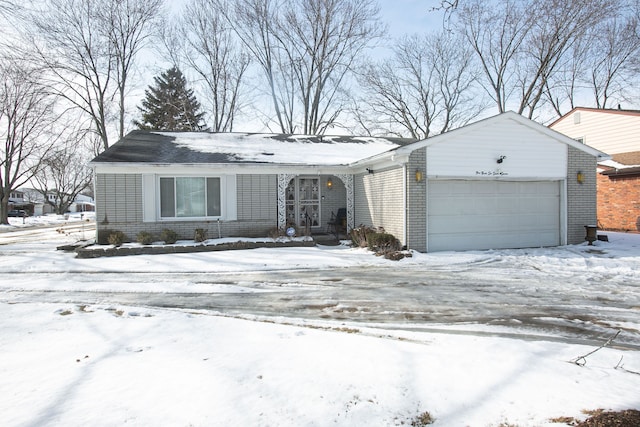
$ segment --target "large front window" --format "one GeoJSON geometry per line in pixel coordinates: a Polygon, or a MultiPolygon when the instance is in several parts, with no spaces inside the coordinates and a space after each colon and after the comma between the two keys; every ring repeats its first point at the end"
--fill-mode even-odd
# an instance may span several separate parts
{"type": "Polygon", "coordinates": [[[160,177],[160,213],[162,218],[216,217],[221,216],[221,205],[220,178],[216,177],[160,177]]]}

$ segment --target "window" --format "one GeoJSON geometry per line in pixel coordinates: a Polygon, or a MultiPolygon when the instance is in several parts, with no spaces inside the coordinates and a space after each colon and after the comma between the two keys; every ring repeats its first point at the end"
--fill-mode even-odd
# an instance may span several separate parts
{"type": "Polygon", "coordinates": [[[219,177],[160,177],[160,217],[165,218],[217,217],[221,216],[221,186],[219,177]]]}

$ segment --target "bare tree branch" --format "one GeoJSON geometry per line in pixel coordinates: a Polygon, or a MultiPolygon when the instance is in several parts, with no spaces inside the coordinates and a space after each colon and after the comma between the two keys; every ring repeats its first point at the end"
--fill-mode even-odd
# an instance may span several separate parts
{"type": "Polygon", "coordinates": [[[55,143],[55,139],[50,137],[49,132],[56,119],[53,113],[54,101],[38,82],[38,73],[19,62],[7,62],[0,67],[0,138],[2,142],[0,146],[0,223],[7,224],[8,205],[10,193],[30,180],[41,166],[40,156],[50,148],[55,143]]]}
{"type": "Polygon", "coordinates": [[[235,15],[226,14],[227,19],[262,69],[267,82],[277,122],[281,132],[290,133],[320,134],[336,122],[346,102],[344,98],[346,80],[353,71],[355,62],[364,49],[382,34],[383,27],[378,20],[379,9],[372,0],[298,0],[285,2],[276,0],[235,0],[235,15]]]}

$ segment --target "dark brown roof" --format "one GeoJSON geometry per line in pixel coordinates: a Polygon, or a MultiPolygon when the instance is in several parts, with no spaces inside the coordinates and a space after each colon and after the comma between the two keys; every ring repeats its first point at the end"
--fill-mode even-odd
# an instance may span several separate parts
{"type": "Polygon", "coordinates": [[[625,165],[640,165],[640,151],[633,151],[635,152],[630,152],[615,154],[612,155],[612,160],[618,163],[625,165]]]}

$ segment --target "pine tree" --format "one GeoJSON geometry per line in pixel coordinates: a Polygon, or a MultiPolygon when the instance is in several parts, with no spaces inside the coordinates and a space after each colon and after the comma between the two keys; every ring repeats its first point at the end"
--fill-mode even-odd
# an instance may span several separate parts
{"type": "Polygon", "coordinates": [[[176,66],[164,72],[158,77],[154,77],[155,85],[145,90],[145,98],[142,102],[142,107],[137,108],[142,114],[142,119],[133,123],[144,130],[183,131],[202,131],[205,127],[203,120],[204,113],[199,111],[201,107],[192,90],[187,87],[186,79],[176,66]]]}

